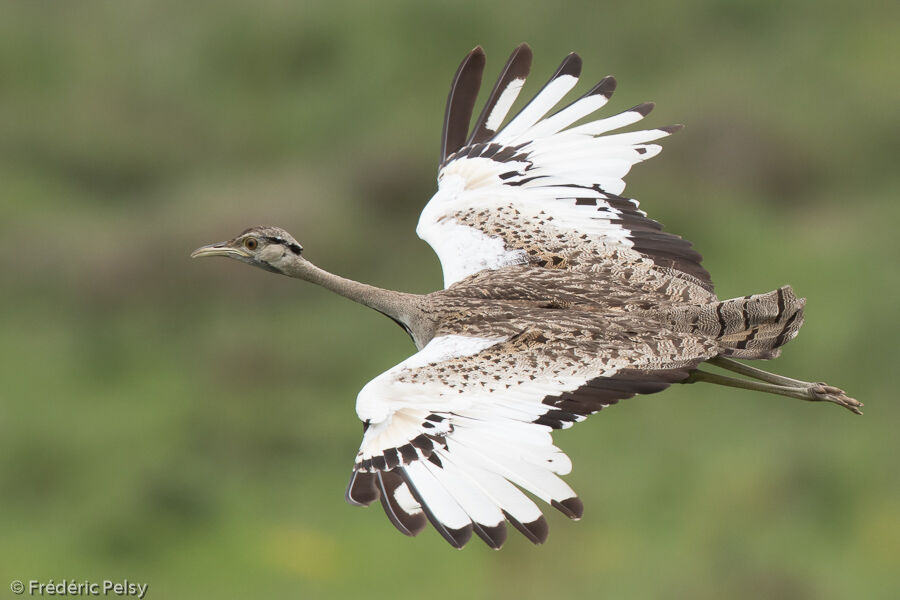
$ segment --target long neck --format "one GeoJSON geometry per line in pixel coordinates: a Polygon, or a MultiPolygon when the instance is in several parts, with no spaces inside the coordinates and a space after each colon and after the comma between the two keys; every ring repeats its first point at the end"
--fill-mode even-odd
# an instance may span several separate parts
{"type": "Polygon", "coordinates": [[[321,286],[344,297],[374,309],[391,318],[403,327],[411,336],[418,345],[421,335],[417,335],[418,330],[425,325],[425,317],[417,305],[418,295],[387,290],[341,277],[317,267],[307,260],[299,257],[280,266],[282,273],[288,276],[301,279],[321,286]]]}

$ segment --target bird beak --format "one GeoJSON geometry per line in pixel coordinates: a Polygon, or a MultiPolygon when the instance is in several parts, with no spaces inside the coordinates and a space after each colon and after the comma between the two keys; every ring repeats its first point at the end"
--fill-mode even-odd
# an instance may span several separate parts
{"type": "Polygon", "coordinates": [[[219,243],[213,244],[201,247],[191,253],[191,258],[210,256],[223,256],[235,258],[249,258],[249,256],[241,250],[227,245],[227,242],[221,242],[219,243]]]}

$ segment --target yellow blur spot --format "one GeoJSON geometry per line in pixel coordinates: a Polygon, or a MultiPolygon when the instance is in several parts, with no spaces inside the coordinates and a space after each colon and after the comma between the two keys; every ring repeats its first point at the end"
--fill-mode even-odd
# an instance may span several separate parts
{"type": "Polygon", "coordinates": [[[261,555],[264,562],[282,572],[315,581],[327,581],[333,579],[337,571],[338,544],[333,537],[319,531],[296,527],[280,527],[263,534],[261,541],[261,555]]]}
{"type": "Polygon", "coordinates": [[[855,553],[864,553],[861,559],[871,563],[895,566],[897,557],[900,553],[900,516],[897,512],[896,506],[886,500],[861,512],[862,516],[858,532],[859,540],[855,553]]]}

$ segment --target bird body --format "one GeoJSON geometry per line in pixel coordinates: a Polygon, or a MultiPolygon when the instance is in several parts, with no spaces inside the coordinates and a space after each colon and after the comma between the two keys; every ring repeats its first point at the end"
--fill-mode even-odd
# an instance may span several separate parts
{"type": "Polygon", "coordinates": [[[437,192],[422,212],[416,232],[439,254],[446,288],[424,295],[385,290],[330,274],[307,261],[294,237],[278,227],[253,227],[232,240],[198,249],[193,256],[224,255],[279,273],[313,282],[389,316],[409,334],[419,351],[366,384],[357,398],[357,412],[365,427],[346,497],[351,504],[366,505],[379,500],[392,523],[403,533],[416,536],[430,522],[452,546],[462,547],[474,533],[495,549],[504,544],[507,522],[537,544],[547,539],[546,520],[526,491],[576,520],[582,513],[582,502],[561,477],[571,470],[571,460],[553,444],[551,434],[627,397],[660,391],[672,384],[704,381],[815,401],[831,401],[858,413],[861,404],[836,388],[775,375],[732,360],[774,358],[802,326],[804,302],[787,286],[768,293],[719,301],[699,255],[686,240],[669,233],[639,209],[637,201],[623,196],[624,176],[633,165],[659,153],[657,140],[679,130],[678,126],[610,134],[647,116],[653,105],[644,103],[613,116],[577,124],[608,102],[616,82],[608,76],[572,104],[550,113],[577,81],[582,61],[572,53],[526,107],[503,125],[528,73],[532,53],[524,43],[513,52],[472,128],[470,123],[485,61],[481,48],[471,51],[457,70],[446,107],[437,192]],[[707,362],[752,379],[726,377],[698,369],[707,362]]]}

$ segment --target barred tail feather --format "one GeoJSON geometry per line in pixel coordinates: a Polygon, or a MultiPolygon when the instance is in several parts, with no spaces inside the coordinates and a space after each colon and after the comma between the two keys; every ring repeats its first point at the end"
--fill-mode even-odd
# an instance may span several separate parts
{"type": "Polygon", "coordinates": [[[724,355],[736,358],[757,359],[765,359],[774,358],[780,354],[780,347],[796,337],[803,322],[803,308],[806,300],[796,296],[790,286],[785,286],[772,292],[720,302],[719,312],[727,323],[718,339],[725,348],[724,355]]]}
{"type": "Polygon", "coordinates": [[[671,316],[671,326],[676,330],[686,329],[708,335],[716,339],[722,347],[721,355],[735,358],[752,359],[770,359],[779,356],[781,347],[796,336],[803,322],[803,310],[805,299],[797,297],[789,285],[772,292],[731,299],[704,305],[677,309],[671,316]]]}

